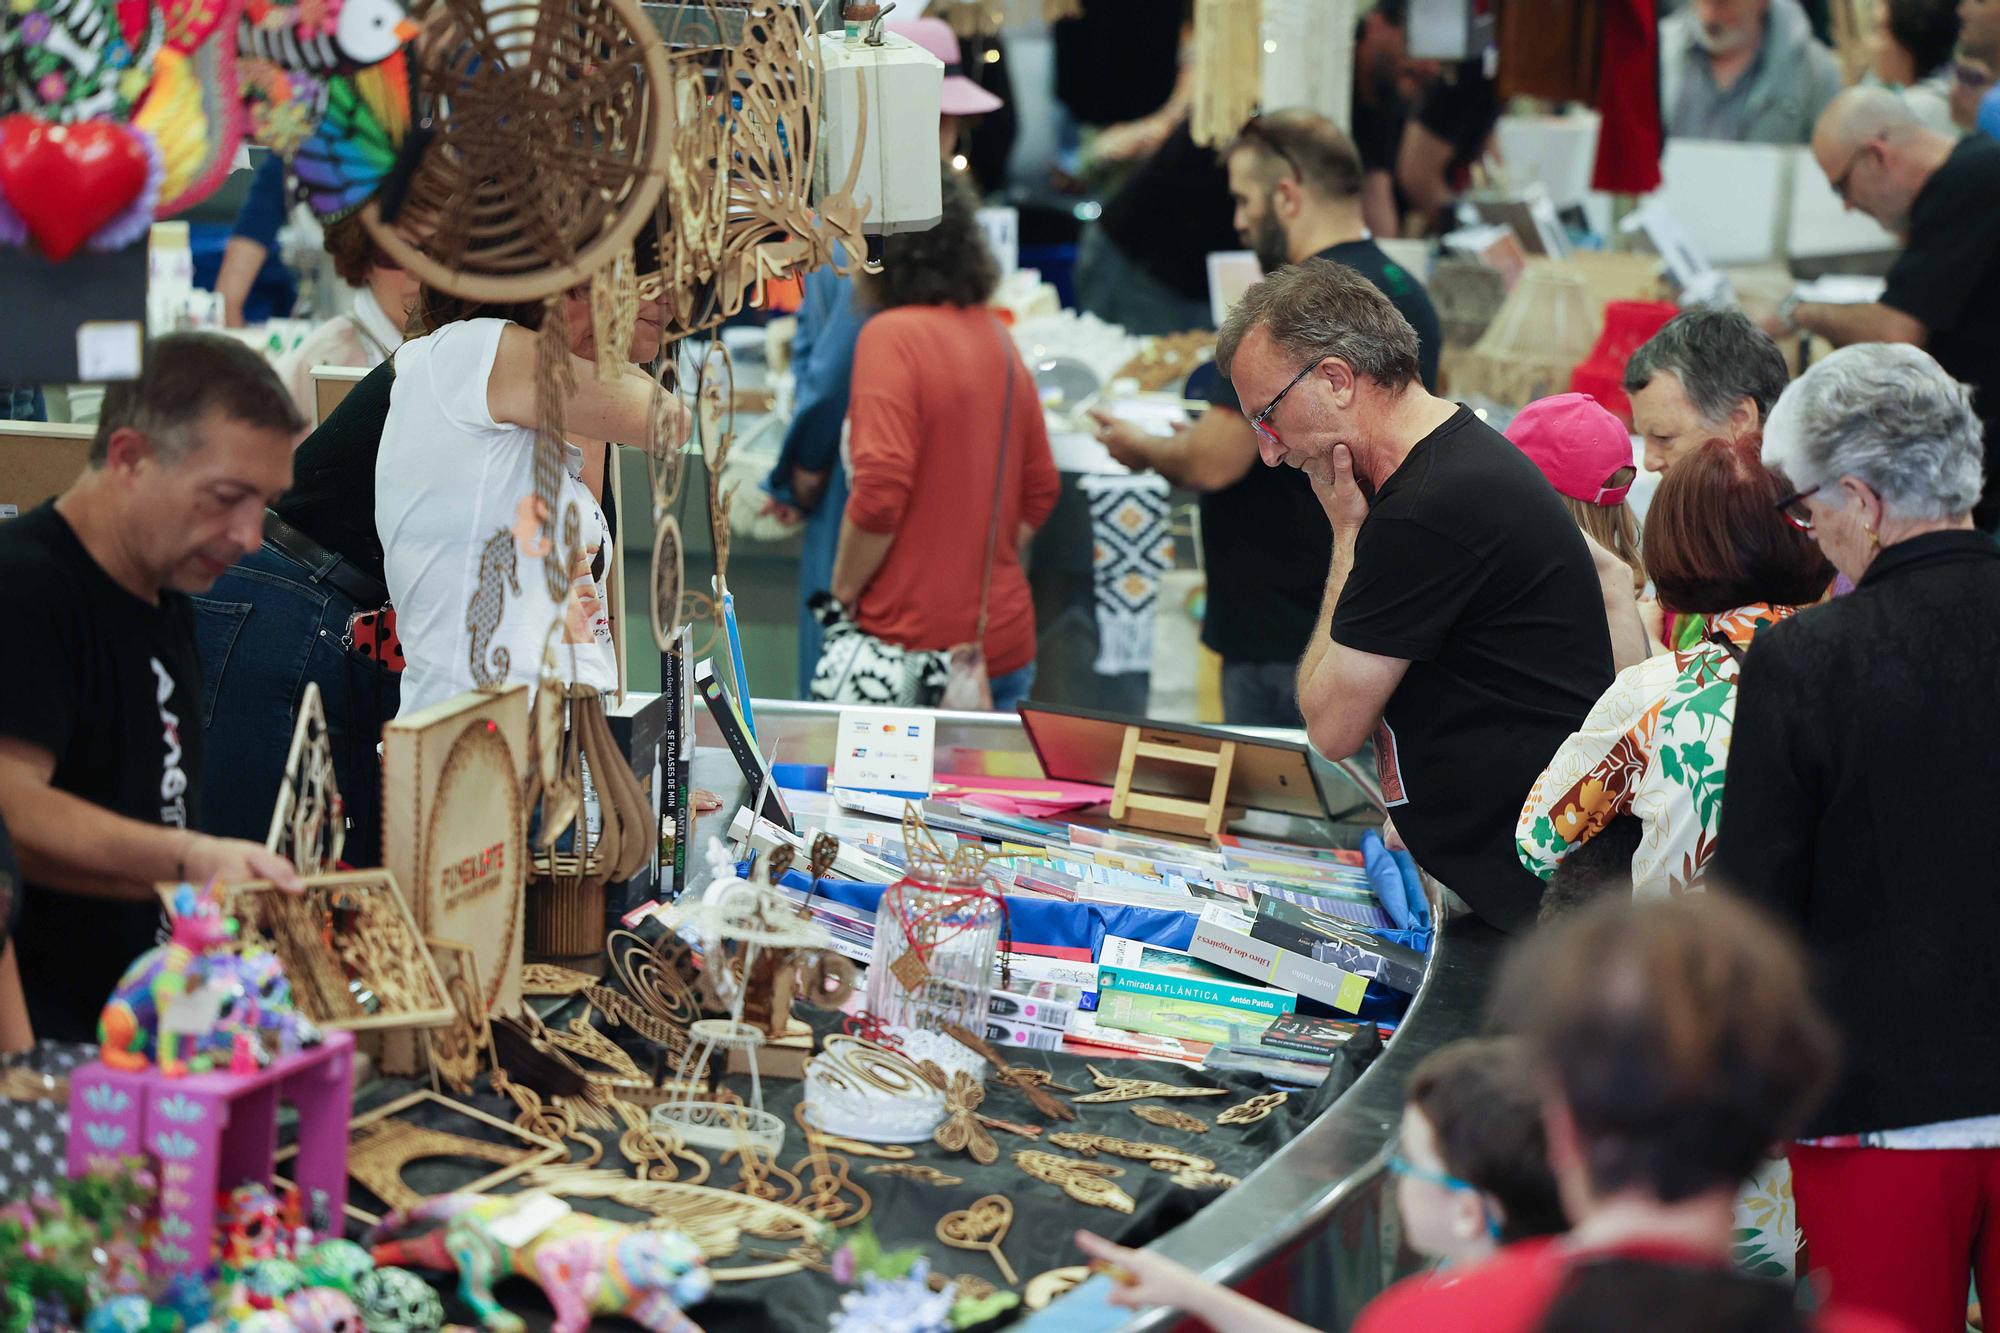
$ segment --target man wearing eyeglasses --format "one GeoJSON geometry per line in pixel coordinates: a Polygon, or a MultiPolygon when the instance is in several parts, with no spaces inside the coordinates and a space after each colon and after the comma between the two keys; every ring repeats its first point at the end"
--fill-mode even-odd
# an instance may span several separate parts
{"type": "MultiPolygon", "coordinates": [[[[1153,437],[1105,413],[1095,413],[1100,441],[1126,467],[1155,470],[1176,485],[1199,492],[1208,585],[1202,642],[1221,657],[1224,719],[1232,725],[1298,727],[1301,721],[1293,672],[1315,624],[1331,542],[1309,484],[1297,473],[1258,467],[1258,438],[1229,382],[1204,366],[1190,380],[1189,397],[1206,397],[1213,405],[1199,420],[1169,438],[1153,437]]],[[[1303,110],[1253,118],[1227,152],[1226,162],[1238,233],[1268,272],[1318,256],[1351,267],[1386,296],[1417,332],[1420,375],[1426,386],[1435,383],[1441,340],[1437,315],[1422,286],[1375,245],[1363,221],[1363,166],[1354,144],[1328,119],[1303,110]]]]}
{"type": "Polygon", "coordinates": [[[1503,930],[1532,925],[1544,886],[1514,856],[1513,829],[1521,801],[1556,748],[1580,723],[1614,676],[1612,652],[1596,566],[1580,530],[1528,456],[1464,407],[1432,395],[1419,380],[1416,335],[1388,298],[1350,268],[1315,259],[1272,275],[1249,290],[1220,330],[1216,360],[1248,408],[1264,462],[1304,472],[1331,533],[1331,559],[1316,625],[1296,672],[1298,698],[1313,746],[1331,758],[1351,755],[1373,737],[1384,794],[1403,838],[1418,862],[1503,930]]]}
{"type": "Polygon", "coordinates": [[[1836,346],[1870,342],[1907,343],[1927,350],[1950,375],[1974,388],[1974,406],[1985,426],[1987,488],[1973,515],[1978,528],[1991,532],[2000,524],[2000,489],[1995,483],[2000,431],[2000,245],[1994,244],[1993,219],[2000,214],[2000,143],[1976,132],[1959,139],[1923,127],[1900,99],[1883,89],[1853,88],[1836,97],[1818,124],[1810,150],[1847,208],[1862,211],[1906,240],[1878,303],[1839,305],[1788,300],[1763,324],[1776,337],[1803,330],[1824,337],[1836,346]]]}

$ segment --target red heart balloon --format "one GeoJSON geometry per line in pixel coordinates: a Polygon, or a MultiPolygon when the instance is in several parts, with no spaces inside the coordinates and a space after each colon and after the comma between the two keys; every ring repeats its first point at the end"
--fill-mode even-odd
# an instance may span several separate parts
{"type": "Polygon", "coordinates": [[[0,195],[23,221],[44,255],[53,261],[63,261],[141,195],[148,177],[148,160],[138,140],[123,127],[105,120],[53,126],[29,115],[17,114],[0,119],[0,195]]]}

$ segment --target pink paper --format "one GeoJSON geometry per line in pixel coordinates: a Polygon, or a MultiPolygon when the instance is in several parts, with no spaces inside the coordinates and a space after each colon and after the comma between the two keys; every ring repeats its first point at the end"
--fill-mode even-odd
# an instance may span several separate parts
{"type": "Polygon", "coordinates": [[[1031,818],[1045,818],[1107,802],[1113,797],[1112,787],[1044,778],[991,777],[980,775],[939,774],[934,781],[934,794],[941,798],[961,801],[984,809],[1031,818]]]}

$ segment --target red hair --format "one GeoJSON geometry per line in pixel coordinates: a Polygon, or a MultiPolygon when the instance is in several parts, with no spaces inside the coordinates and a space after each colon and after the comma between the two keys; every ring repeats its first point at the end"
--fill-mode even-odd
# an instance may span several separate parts
{"type": "Polygon", "coordinates": [[[1758,436],[1734,442],[1713,438],[1669,468],[1649,505],[1643,535],[1646,566],[1664,606],[1682,613],[1709,614],[1756,602],[1799,607],[1818,601],[1833,577],[1833,568],[1813,539],[1778,513],[1777,504],[1793,490],[1785,477],[1761,463],[1758,436]]]}

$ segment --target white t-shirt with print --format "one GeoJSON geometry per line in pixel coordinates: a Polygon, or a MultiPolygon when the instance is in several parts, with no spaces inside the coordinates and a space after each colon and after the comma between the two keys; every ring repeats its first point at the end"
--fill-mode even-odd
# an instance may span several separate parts
{"type": "MultiPolygon", "coordinates": [[[[506,320],[474,318],[402,344],[395,355],[396,373],[375,472],[376,522],[385,557],[385,573],[406,661],[398,716],[404,717],[479,686],[472,664],[476,654],[487,677],[532,684],[538,677],[544,643],[559,614],[565,617],[555,657],[562,676],[608,692],[616,687],[616,663],[607,625],[584,616],[575,589],[563,604],[548,596],[533,485],[534,430],[494,421],[488,407],[487,388],[506,320]],[[489,594],[474,608],[473,595],[484,582],[489,594]]],[[[600,508],[581,479],[583,453],[568,444],[554,531],[560,541],[562,511],[577,506],[583,546],[600,549],[599,570],[607,567],[606,523],[600,508]]]]}

